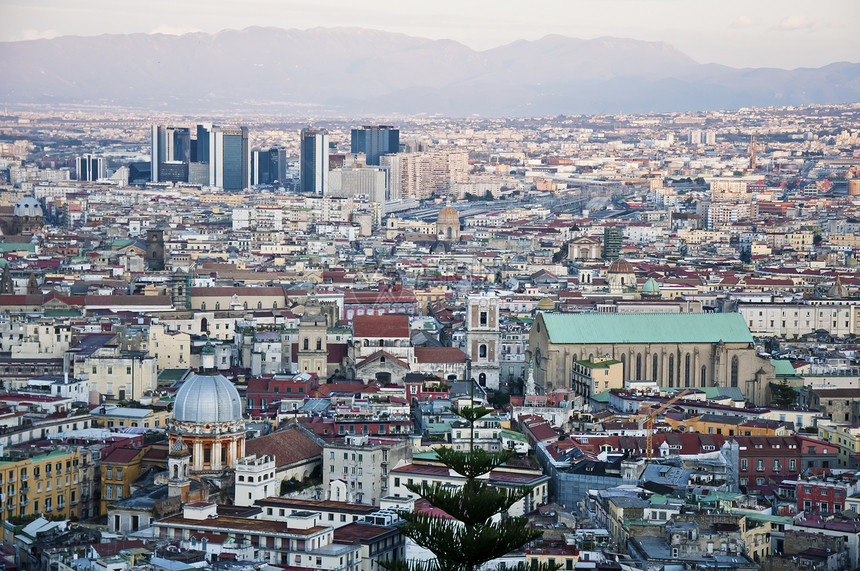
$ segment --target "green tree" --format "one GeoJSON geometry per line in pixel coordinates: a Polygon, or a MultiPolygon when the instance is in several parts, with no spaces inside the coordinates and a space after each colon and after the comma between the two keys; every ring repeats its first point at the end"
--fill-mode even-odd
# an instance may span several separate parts
{"type": "Polygon", "coordinates": [[[821,233],[819,232],[815,232],[813,236],[813,243],[816,247],[817,246],[821,244],[823,238],[821,233]]]}
{"type": "MultiPolygon", "coordinates": [[[[399,529],[403,534],[434,554],[436,559],[421,562],[398,560],[384,562],[383,566],[390,571],[474,571],[486,563],[519,548],[541,536],[543,532],[529,526],[526,516],[509,516],[508,511],[518,502],[529,495],[532,488],[524,487],[504,489],[492,487],[479,477],[506,463],[514,453],[509,451],[492,454],[473,446],[475,422],[493,411],[484,407],[462,407],[453,411],[470,424],[470,451],[456,451],[446,446],[436,450],[439,459],[445,466],[466,478],[463,486],[457,490],[441,484],[407,484],[407,488],[453,518],[441,517],[435,514],[400,512],[405,522],[399,529]]],[[[556,568],[543,565],[520,566],[507,569],[551,571],[556,568]]]]}
{"type": "Polygon", "coordinates": [[[784,408],[790,408],[794,406],[796,402],[797,394],[793,387],[789,385],[786,379],[782,379],[772,390],[772,404],[777,407],[784,408]]]}

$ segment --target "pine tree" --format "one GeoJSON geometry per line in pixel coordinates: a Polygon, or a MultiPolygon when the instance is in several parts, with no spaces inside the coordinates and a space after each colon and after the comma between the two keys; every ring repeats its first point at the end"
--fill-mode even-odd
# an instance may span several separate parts
{"type": "MultiPolygon", "coordinates": [[[[541,536],[543,532],[528,526],[528,517],[507,515],[508,510],[531,492],[532,488],[524,487],[505,489],[492,487],[479,477],[506,463],[513,455],[513,451],[503,451],[495,455],[474,447],[474,423],[493,411],[484,407],[462,407],[453,411],[470,424],[470,451],[456,451],[446,446],[436,450],[439,460],[446,466],[467,479],[459,490],[437,483],[407,484],[407,488],[454,519],[450,519],[431,514],[400,512],[405,522],[399,529],[404,535],[435,554],[437,559],[423,562],[398,560],[382,563],[388,571],[474,571],[485,563],[517,549],[541,536]]],[[[520,565],[520,570],[549,571],[554,568],[544,565],[520,565]]]]}
{"type": "Polygon", "coordinates": [[[783,408],[790,408],[794,406],[797,398],[797,394],[793,387],[789,385],[786,379],[782,379],[776,386],[772,386],[772,405],[783,408]]]}

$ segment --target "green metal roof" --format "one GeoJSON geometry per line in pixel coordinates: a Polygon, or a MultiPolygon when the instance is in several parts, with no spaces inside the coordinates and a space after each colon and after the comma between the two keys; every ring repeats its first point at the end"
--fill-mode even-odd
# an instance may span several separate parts
{"type": "Polygon", "coordinates": [[[770,361],[775,368],[777,377],[786,376],[798,376],[794,368],[789,360],[777,360],[775,359],[770,361]]]}
{"type": "Polygon", "coordinates": [[[544,313],[542,316],[550,341],[556,344],[637,343],[712,343],[720,341],[735,343],[753,343],[753,339],[742,315],[738,313],[641,314],[589,313],[583,314],[561,313],[544,313]]]}
{"type": "Polygon", "coordinates": [[[611,359],[600,362],[594,362],[587,360],[583,360],[577,361],[577,363],[586,367],[591,368],[608,368],[612,365],[621,363],[621,361],[611,359]]]}
{"type": "Polygon", "coordinates": [[[522,442],[527,442],[527,439],[525,435],[519,432],[513,430],[505,429],[500,429],[500,437],[505,438],[522,442]]]}
{"type": "Polygon", "coordinates": [[[0,242],[0,252],[4,253],[8,252],[25,251],[31,252],[35,252],[35,244],[29,243],[18,243],[14,242],[10,243],[0,242]]]}

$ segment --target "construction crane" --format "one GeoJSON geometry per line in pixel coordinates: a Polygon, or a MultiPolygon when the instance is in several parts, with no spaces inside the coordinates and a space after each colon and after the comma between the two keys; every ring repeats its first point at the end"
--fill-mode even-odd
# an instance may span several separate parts
{"type": "Polygon", "coordinates": [[[692,391],[692,389],[688,388],[674,395],[671,399],[656,409],[648,413],[645,422],[647,440],[646,449],[646,458],[650,463],[653,453],[653,443],[654,421],[657,416],[677,401],[692,391]]]}

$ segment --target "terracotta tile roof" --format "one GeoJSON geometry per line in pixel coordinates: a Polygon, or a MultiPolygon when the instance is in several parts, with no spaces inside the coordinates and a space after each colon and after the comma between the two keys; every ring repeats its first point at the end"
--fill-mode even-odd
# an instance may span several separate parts
{"type": "Polygon", "coordinates": [[[246,454],[269,455],[275,458],[276,466],[281,467],[322,455],[322,448],[297,428],[290,428],[246,441],[246,454]]]}
{"type": "Polygon", "coordinates": [[[356,365],[356,369],[360,369],[371,362],[383,357],[387,358],[405,368],[408,370],[409,366],[407,363],[385,351],[379,350],[370,355],[364,359],[356,365]]]}
{"type": "Polygon", "coordinates": [[[353,330],[355,338],[409,338],[409,316],[400,314],[390,314],[392,315],[372,316],[356,316],[353,320],[353,330]]]}
{"type": "Polygon", "coordinates": [[[417,363],[466,363],[466,354],[460,349],[452,347],[415,347],[414,352],[417,363]]]}

